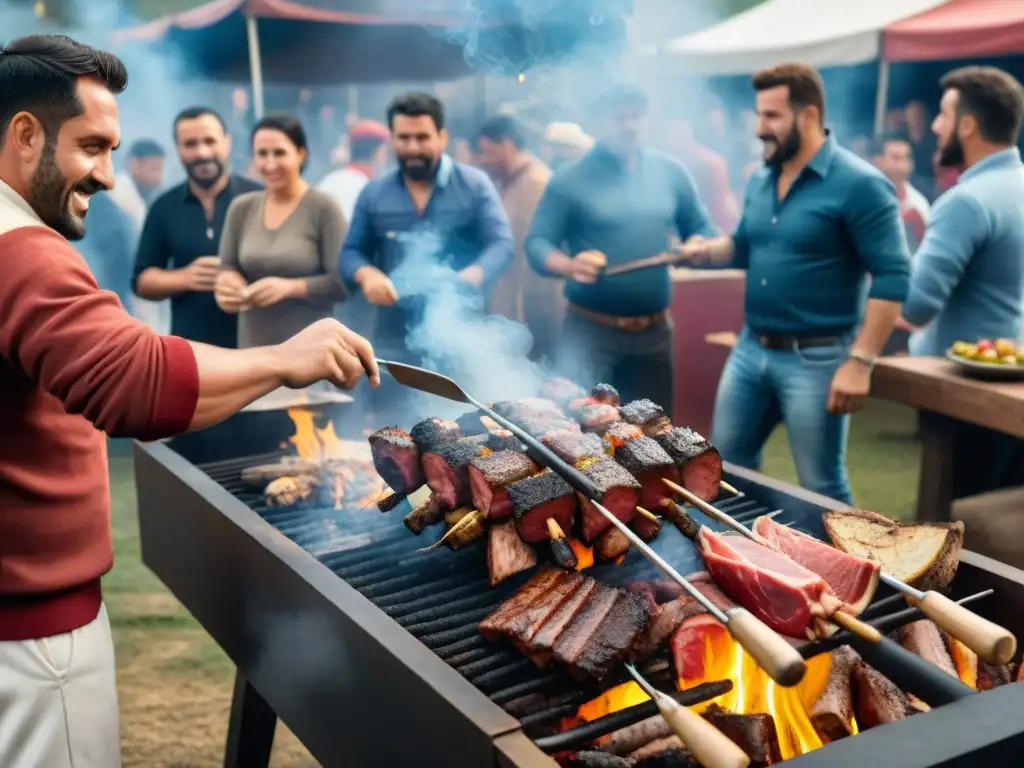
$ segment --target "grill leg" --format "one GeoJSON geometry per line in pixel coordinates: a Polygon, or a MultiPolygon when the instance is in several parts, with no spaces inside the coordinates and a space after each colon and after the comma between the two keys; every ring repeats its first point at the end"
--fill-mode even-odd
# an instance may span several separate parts
{"type": "Polygon", "coordinates": [[[277,720],[277,716],[263,698],[239,671],[236,676],[232,702],[224,763],[225,768],[268,768],[270,760],[277,720]]]}

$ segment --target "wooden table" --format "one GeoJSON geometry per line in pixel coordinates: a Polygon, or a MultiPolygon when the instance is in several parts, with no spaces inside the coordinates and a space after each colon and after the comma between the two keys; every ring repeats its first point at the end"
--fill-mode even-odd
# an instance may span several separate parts
{"type": "Polygon", "coordinates": [[[952,363],[941,357],[884,357],[877,362],[872,378],[871,396],[904,404],[922,412],[920,436],[922,447],[922,457],[916,519],[932,521],[950,521],[953,498],[952,477],[952,436],[949,423],[934,415],[980,426],[1024,439],[1024,383],[991,382],[969,378],[960,374],[952,363]]]}

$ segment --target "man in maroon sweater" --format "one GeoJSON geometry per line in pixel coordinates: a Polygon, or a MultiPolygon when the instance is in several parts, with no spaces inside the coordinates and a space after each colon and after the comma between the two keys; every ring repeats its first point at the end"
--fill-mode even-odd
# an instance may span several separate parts
{"type": "Polygon", "coordinates": [[[0,480],[0,767],[12,768],[109,768],[121,764],[113,654],[109,625],[101,602],[100,579],[112,566],[106,435],[152,440],[212,425],[280,386],[304,387],[322,379],[350,389],[366,374],[376,387],[379,375],[369,343],[332,319],[320,322],[278,347],[225,350],[158,333],[128,315],[114,294],[100,290],[85,263],[69,242],[84,235],[90,195],[114,184],[111,153],[120,142],[116,94],[125,89],[127,74],[118,58],[57,36],[30,36],[0,47],[0,480]]]}

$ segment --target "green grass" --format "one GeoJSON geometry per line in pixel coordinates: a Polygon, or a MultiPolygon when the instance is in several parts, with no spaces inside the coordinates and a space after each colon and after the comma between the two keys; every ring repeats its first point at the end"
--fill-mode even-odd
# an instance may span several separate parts
{"type": "MultiPolygon", "coordinates": [[[[117,651],[125,766],[211,768],[221,764],[234,668],[224,654],[141,562],[130,451],[124,442],[112,443],[111,460],[112,523],[116,565],[103,583],[117,651]]],[[[871,400],[867,409],[853,419],[849,448],[850,473],[856,505],[897,518],[911,518],[916,497],[919,448],[911,439],[916,423],[913,412],[895,405],[871,400]]],[[[777,430],[766,447],[764,473],[795,484],[796,476],[784,430],[777,430]]],[[[284,727],[278,729],[273,764],[277,768],[303,768],[317,765],[284,727]]]]}

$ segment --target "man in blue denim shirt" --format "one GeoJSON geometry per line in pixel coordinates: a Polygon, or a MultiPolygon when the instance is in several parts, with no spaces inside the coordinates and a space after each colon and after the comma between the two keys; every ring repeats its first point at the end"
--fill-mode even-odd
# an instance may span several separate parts
{"type": "Polygon", "coordinates": [[[725,460],[758,469],[764,443],[780,421],[785,424],[801,485],[847,504],[852,500],[844,461],[850,414],[861,406],[868,393],[873,362],[886,343],[908,289],[909,255],[894,187],[876,169],[836,143],[823,126],[825,96],[820,74],[804,64],[783,64],[754,75],[760,138],[764,143],[766,166],[755,174],[748,185],[742,219],[734,236],[710,241],[692,240],[684,248],[700,262],[746,268],[746,325],[721,377],[714,416],[713,440],[725,460]]]}
{"type": "MultiPolygon", "coordinates": [[[[433,267],[442,264],[451,268],[451,276],[467,294],[486,293],[515,258],[509,223],[494,186],[483,171],[455,162],[444,153],[447,142],[443,104],[428,94],[412,93],[396,98],[387,109],[388,122],[399,167],[369,182],[358,198],[340,258],[340,274],[348,283],[359,287],[369,302],[381,308],[373,341],[381,356],[394,356],[413,361],[405,337],[420,315],[427,286],[398,286],[411,295],[403,296],[390,277],[410,258],[433,267]]],[[[434,275],[446,272],[432,268],[427,271],[434,275]]]]}
{"type": "MultiPolygon", "coordinates": [[[[956,185],[936,202],[926,235],[914,259],[909,296],[902,309],[903,326],[916,331],[910,338],[911,355],[942,355],[956,341],[976,342],[981,339],[1018,339],[1024,317],[1024,166],[1017,144],[1024,114],[1024,89],[1013,76],[996,68],[971,66],[951,71],[940,81],[944,94],[932,130],[937,135],[942,166],[965,168],[956,185]]],[[[952,474],[953,498],[970,496],[1021,482],[1022,442],[1005,434],[924,414],[922,427],[954,431],[955,451],[952,474]]]]}

